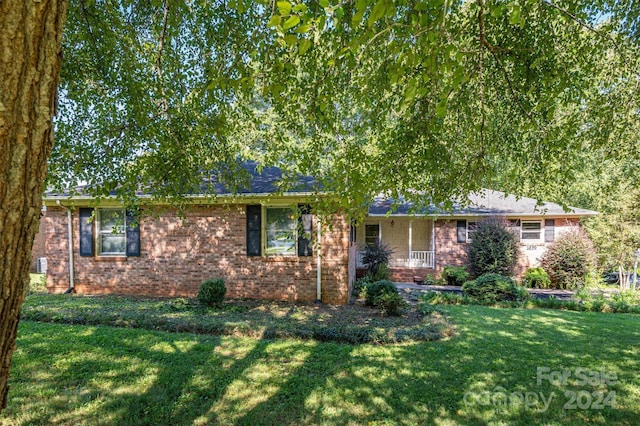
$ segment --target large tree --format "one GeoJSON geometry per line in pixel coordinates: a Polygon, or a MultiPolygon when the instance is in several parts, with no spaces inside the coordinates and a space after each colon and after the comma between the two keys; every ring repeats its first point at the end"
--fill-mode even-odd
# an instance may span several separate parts
{"type": "MultiPolygon", "coordinates": [[[[65,29],[56,140],[49,163],[50,185],[64,188],[87,182],[92,195],[103,196],[114,190],[127,203],[136,203],[136,190],[152,190],[157,197],[177,202],[212,173],[229,183],[242,183],[236,160],[253,157],[264,163],[276,163],[290,172],[316,173],[327,189],[343,195],[333,208],[346,208],[355,214],[371,194],[384,191],[422,203],[443,203],[498,179],[513,184],[571,179],[572,158],[587,145],[600,149],[624,136],[638,115],[637,90],[628,90],[638,84],[637,8],[617,0],[572,0],[560,3],[548,0],[485,1],[437,0],[320,1],[182,0],[72,0],[65,29]],[[601,66],[604,57],[611,58],[604,73],[601,66]]],[[[63,0],[0,0],[0,156],[3,166],[0,184],[0,252],[2,256],[0,322],[0,402],[6,403],[8,369],[15,342],[18,317],[28,275],[29,252],[36,229],[47,157],[53,145],[51,130],[61,58],[60,47],[66,4],[63,0]]]]}

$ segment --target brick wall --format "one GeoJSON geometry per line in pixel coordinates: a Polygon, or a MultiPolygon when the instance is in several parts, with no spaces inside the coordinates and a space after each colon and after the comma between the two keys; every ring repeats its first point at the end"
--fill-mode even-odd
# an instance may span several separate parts
{"type": "MultiPolygon", "coordinates": [[[[219,277],[225,278],[228,298],[252,298],[297,301],[316,301],[317,255],[309,257],[250,257],[246,255],[246,223],[245,206],[217,206],[195,206],[187,211],[184,220],[177,217],[175,211],[167,210],[155,218],[143,218],[140,223],[141,257],[80,257],[79,252],[79,226],[77,209],[73,218],[73,234],[75,286],[78,293],[91,294],[117,294],[171,296],[195,296],[203,280],[219,277]]],[[[348,303],[348,222],[338,215],[331,229],[322,229],[322,299],[323,303],[342,304],[348,303]]],[[[69,274],[66,211],[50,206],[46,216],[46,250],[48,261],[47,289],[51,292],[62,292],[69,287],[69,274]]]]}
{"type": "Polygon", "coordinates": [[[41,257],[45,257],[46,224],[43,215],[40,219],[39,230],[35,237],[32,248],[32,254],[30,272],[35,273],[37,270],[37,258],[41,257]]]}

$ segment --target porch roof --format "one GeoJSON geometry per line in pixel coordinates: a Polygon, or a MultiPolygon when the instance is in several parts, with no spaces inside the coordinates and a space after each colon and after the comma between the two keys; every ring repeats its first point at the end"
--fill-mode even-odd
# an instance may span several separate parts
{"type": "Polygon", "coordinates": [[[544,216],[577,217],[598,215],[596,211],[573,207],[567,207],[567,211],[559,204],[548,202],[539,203],[536,199],[525,197],[520,197],[502,192],[486,189],[470,194],[467,203],[456,202],[450,212],[432,205],[420,208],[402,199],[397,200],[381,196],[375,197],[368,210],[369,216],[457,216],[461,217],[476,216],[544,216]]]}

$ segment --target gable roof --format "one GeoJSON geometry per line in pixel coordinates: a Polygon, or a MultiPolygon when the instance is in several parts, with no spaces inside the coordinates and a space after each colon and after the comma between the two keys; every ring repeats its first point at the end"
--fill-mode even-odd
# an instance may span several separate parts
{"type": "MultiPolygon", "coordinates": [[[[187,195],[195,198],[210,195],[222,196],[243,195],[263,196],[280,193],[284,195],[299,195],[312,193],[321,190],[319,182],[312,176],[297,175],[292,177],[284,176],[282,169],[274,166],[261,168],[256,161],[245,161],[240,164],[241,169],[246,173],[248,179],[235,192],[213,175],[208,179],[204,179],[200,186],[200,192],[187,195]]],[[[88,185],[83,185],[75,188],[73,194],[79,194],[72,197],[72,191],[61,192],[45,191],[44,199],[91,198],[88,194],[88,185]]],[[[149,197],[153,193],[140,191],[135,194],[140,197],[149,197]]],[[[117,191],[113,190],[109,195],[114,197],[117,191]]]]}
{"type": "Polygon", "coordinates": [[[467,203],[455,203],[452,210],[448,211],[432,206],[424,208],[418,208],[412,203],[398,200],[393,210],[394,200],[380,196],[375,198],[369,206],[369,216],[405,216],[409,215],[446,216],[485,216],[489,215],[500,216],[560,216],[569,217],[598,215],[596,211],[573,207],[568,207],[568,212],[559,204],[547,202],[538,205],[538,201],[532,198],[524,197],[518,197],[498,191],[484,189],[470,195],[467,203]]]}

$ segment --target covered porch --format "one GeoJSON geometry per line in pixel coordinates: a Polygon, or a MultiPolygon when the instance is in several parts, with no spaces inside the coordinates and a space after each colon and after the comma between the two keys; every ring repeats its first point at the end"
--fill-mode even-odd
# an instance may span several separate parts
{"type": "Polygon", "coordinates": [[[356,266],[363,269],[362,258],[365,246],[381,242],[393,250],[389,264],[389,268],[434,268],[434,221],[430,219],[410,217],[368,217],[363,224],[357,227],[356,234],[356,239],[359,249],[357,253],[356,266]]]}

